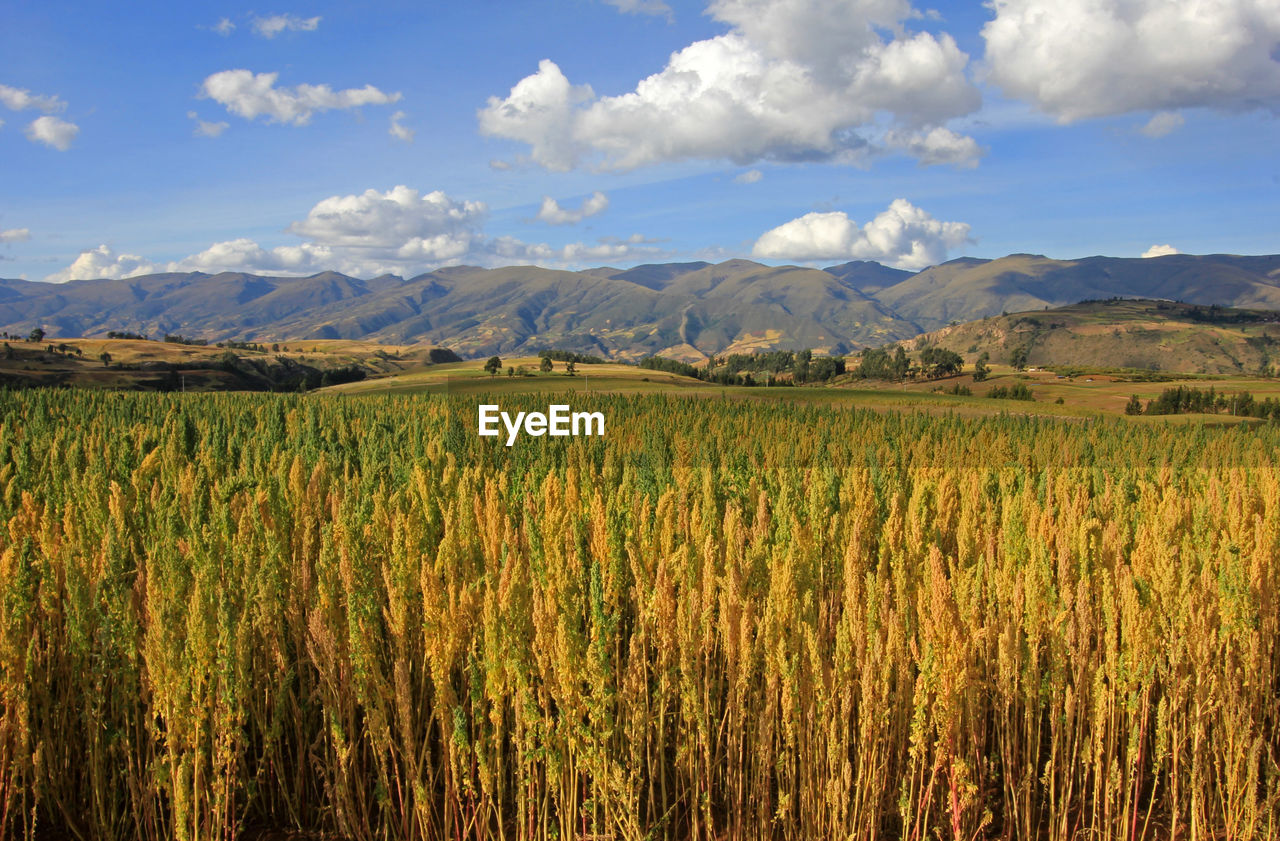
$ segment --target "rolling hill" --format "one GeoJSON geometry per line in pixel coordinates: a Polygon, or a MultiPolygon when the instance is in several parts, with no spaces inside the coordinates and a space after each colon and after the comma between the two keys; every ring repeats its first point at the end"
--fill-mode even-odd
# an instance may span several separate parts
{"type": "Polygon", "coordinates": [[[491,269],[467,266],[446,267],[408,279],[387,275],[366,280],[328,271],[308,277],[272,277],[237,272],[159,274],[116,280],[83,280],[60,284],[0,279],[0,330],[18,336],[42,326],[51,338],[104,336],[108,331],[126,331],[160,337],[171,332],[212,341],[354,340],[447,346],[465,356],[524,353],[555,346],[622,360],[656,353],[691,362],[716,353],[811,348],[820,353],[843,353],[905,339],[958,322],[1113,297],[1169,299],[1198,304],[1280,310],[1280,256],[1177,255],[1148,259],[1094,257],[1065,261],[1018,253],[995,260],[959,258],[914,274],[869,262],[852,262],[823,269],[790,266],[772,267],[745,260],[644,265],[624,270],[606,267],[574,272],[526,266],[491,269]]]}
{"type": "Polygon", "coordinates": [[[1088,368],[1124,368],[1195,374],[1272,374],[1280,361],[1280,311],[1235,309],[1150,300],[1115,299],[1080,303],[1066,307],[996,316],[945,328],[919,336],[908,346],[920,349],[931,345],[958,352],[970,363],[985,351],[993,363],[1008,363],[1016,350],[1024,350],[1027,366],[1076,366],[1088,368]]]}

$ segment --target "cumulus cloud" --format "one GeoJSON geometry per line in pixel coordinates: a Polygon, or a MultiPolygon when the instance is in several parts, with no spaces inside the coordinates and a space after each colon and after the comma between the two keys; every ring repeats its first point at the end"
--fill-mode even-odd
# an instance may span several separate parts
{"type": "Polygon", "coordinates": [[[489,98],[487,107],[478,114],[482,133],[518,140],[530,145],[530,158],[549,169],[561,171],[571,169],[576,163],[579,154],[574,136],[579,106],[591,102],[595,95],[590,85],[573,86],[554,62],[543,59],[536,73],[523,79],[514,86],[506,99],[489,98]]]}
{"type": "Polygon", "coordinates": [[[630,14],[654,16],[663,16],[670,21],[674,19],[672,8],[661,0],[603,0],[606,4],[614,7],[624,14],[630,14]]]}
{"type": "Polygon", "coordinates": [[[56,117],[46,115],[38,118],[28,125],[25,132],[29,140],[41,143],[61,151],[67,151],[79,132],[79,127],[75,124],[56,117]]]}
{"type": "Polygon", "coordinates": [[[1164,256],[1175,255],[1180,253],[1176,248],[1168,244],[1154,244],[1141,255],[1142,258],[1150,258],[1164,256]]]}
{"type": "Polygon", "coordinates": [[[30,109],[38,110],[48,114],[58,113],[65,110],[67,104],[56,95],[45,95],[33,94],[28,90],[15,88],[0,83],[0,103],[12,110],[18,111],[30,109]]]}
{"type": "Polygon", "coordinates": [[[735,175],[734,182],[744,184],[753,184],[759,182],[763,177],[763,173],[758,169],[752,169],[735,175]]]}
{"type": "Polygon", "coordinates": [[[224,37],[229,36],[236,28],[236,24],[226,17],[222,17],[218,23],[210,27],[212,31],[224,37]]]}
{"type": "Polygon", "coordinates": [[[1276,46],[1280,39],[1280,6],[1270,0],[1216,0],[1210,3],[1170,2],[1166,0],[992,0],[995,17],[983,27],[989,78],[1009,96],[1027,100],[1062,122],[1139,111],[1205,107],[1232,110],[1263,108],[1280,111],[1280,61],[1276,61],[1276,46]]]}
{"type": "Polygon", "coordinates": [[[288,274],[302,274],[313,273],[327,269],[347,270],[356,265],[334,253],[332,249],[311,243],[265,249],[250,238],[239,238],[234,240],[215,243],[206,250],[166,266],[167,271],[202,271],[212,273],[225,271],[266,272],[280,272],[288,274]]]}
{"type": "Polygon", "coordinates": [[[45,278],[49,282],[65,282],[73,280],[112,279],[131,277],[156,272],[159,267],[140,256],[131,254],[118,254],[109,246],[104,244],[81,253],[70,266],[45,278]]]}
{"type": "Polygon", "coordinates": [[[389,134],[394,138],[407,143],[412,143],[417,131],[406,127],[400,121],[406,118],[406,114],[403,110],[394,112],[390,120],[389,134]]]}
{"type": "Polygon", "coordinates": [[[291,14],[282,14],[265,17],[252,17],[251,24],[254,33],[264,38],[273,39],[283,31],[316,31],[322,17],[301,18],[291,14]]]}
{"type": "Polygon", "coordinates": [[[557,247],[543,243],[528,243],[509,236],[498,237],[486,242],[482,253],[476,256],[476,262],[497,265],[515,262],[557,267],[637,259],[655,259],[662,256],[662,251],[638,234],[623,240],[603,238],[593,243],[576,242],[557,247]]]}
{"type": "Polygon", "coordinates": [[[359,89],[333,90],[330,86],[302,84],[292,88],[275,86],[279,74],[273,72],[255,74],[248,70],[236,69],[215,73],[204,79],[200,95],[222,104],[229,112],[250,120],[263,116],[270,122],[306,125],[316,112],[357,108],[366,105],[387,105],[401,100],[401,93],[386,93],[371,85],[359,89]]]}
{"type": "Polygon", "coordinates": [[[237,271],[301,275],[332,269],[354,276],[369,277],[389,273],[405,276],[449,264],[506,265],[514,262],[567,265],[661,255],[653,242],[637,235],[624,239],[602,238],[593,243],[579,242],[556,246],[543,243],[528,243],[512,237],[490,237],[483,232],[488,209],[484,203],[455,199],[439,191],[424,194],[403,185],[386,191],[368,190],[360,194],[330,197],[316,203],[305,217],[287,228],[303,241],[295,245],[265,247],[249,237],[217,242],[199,253],[161,265],[134,254],[119,254],[106,245],[82,253],[71,266],[46,278],[52,281],[98,278],[116,278],[161,271],[237,271]]]}
{"type": "Polygon", "coordinates": [[[1163,137],[1180,128],[1185,123],[1185,119],[1180,113],[1165,111],[1153,115],[1150,119],[1139,131],[1146,136],[1154,139],[1163,137]]]}
{"type": "Polygon", "coordinates": [[[18,229],[0,230],[0,243],[4,244],[29,241],[30,239],[30,231],[26,228],[16,228],[18,229]]]}
{"type": "Polygon", "coordinates": [[[920,269],[945,261],[949,249],[958,247],[969,241],[970,227],[967,223],[940,221],[904,199],[898,199],[866,225],[860,226],[844,212],[809,213],[764,233],[753,246],[753,256],[769,259],[816,260],[854,259],[873,260],[906,269],[920,269]]]}
{"type": "Polygon", "coordinates": [[[291,233],[312,239],[325,246],[377,250],[381,256],[409,259],[447,259],[467,253],[487,215],[487,206],[482,202],[455,200],[439,190],[423,195],[417,190],[401,185],[383,193],[372,189],[358,195],[334,196],[317,203],[303,220],[293,223],[288,229],[291,233]]]}
{"type": "Polygon", "coordinates": [[[578,210],[563,209],[556,200],[548,196],[544,198],[537,216],[538,220],[551,225],[557,225],[576,224],[584,219],[598,214],[606,210],[609,205],[609,200],[604,192],[596,191],[586,199],[578,210]]]}
{"type": "Polygon", "coordinates": [[[889,147],[903,150],[917,159],[921,166],[946,164],[961,168],[975,168],[984,151],[973,138],[959,134],[943,126],[937,126],[926,132],[889,132],[884,139],[889,147]]]}
{"type": "MultiPolygon", "coordinates": [[[[712,0],[707,13],[730,28],[727,33],[689,45],[673,54],[663,69],[639,82],[633,91],[617,96],[597,96],[589,85],[572,85],[555,62],[543,59],[536,72],[517,83],[506,98],[491,97],[477,115],[482,133],[526,143],[532,161],[554,171],[586,164],[604,170],[627,170],[650,164],[685,159],[728,159],[743,165],[756,160],[861,160],[869,143],[881,143],[885,127],[926,137],[949,120],[976,111],[981,98],[965,74],[968,58],[950,36],[905,30],[915,13],[905,0],[712,0]]],[[[941,159],[935,144],[925,146],[930,162],[941,159]]],[[[914,154],[912,145],[893,147],[914,154]]]]}
{"type": "Polygon", "coordinates": [[[467,240],[441,236],[435,242],[423,241],[398,248],[361,249],[312,243],[266,249],[251,239],[243,238],[214,244],[204,251],[163,267],[168,271],[234,271],[303,275],[332,269],[360,278],[392,273],[407,276],[444,265],[463,263],[486,266],[529,264],[556,267],[641,258],[652,259],[660,256],[663,252],[638,235],[624,240],[603,239],[593,243],[576,242],[561,246],[527,242],[510,236],[492,237],[477,236],[467,240]]]}

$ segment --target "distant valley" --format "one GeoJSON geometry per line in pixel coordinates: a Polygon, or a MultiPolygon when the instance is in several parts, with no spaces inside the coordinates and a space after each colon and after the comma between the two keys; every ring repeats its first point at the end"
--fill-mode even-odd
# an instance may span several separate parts
{"type": "Polygon", "coordinates": [[[170,333],[216,341],[353,340],[448,347],[462,356],[529,354],[551,346],[625,361],[656,354],[696,363],[714,354],[811,347],[818,353],[841,354],[908,339],[962,322],[1113,297],[1159,299],[1205,305],[1280,310],[1280,256],[1176,255],[1146,259],[1096,257],[1064,261],[1032,255],[1014,255],[994,260],[960,258],[914,274],[865,261],[822,268],[771,267],[740,259],[714,264],[696,262],[566,271],[526,266],[488,269],[460,265],[405,279],[389,275],[363,280],[331,272],[300,278],[232,273],[169,273],[124,279],[75,281],[61,285],[0,279],[0,330],[17,336],[42,327],[49,337],[99,337],[118,330],[160,338],[170,333]]]}

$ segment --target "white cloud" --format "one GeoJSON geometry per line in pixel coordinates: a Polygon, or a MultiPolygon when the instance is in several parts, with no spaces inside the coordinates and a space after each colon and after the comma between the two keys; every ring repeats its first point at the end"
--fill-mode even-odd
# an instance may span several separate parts
{"type": "Polygon", "coordinates": [[[495,238],[486,242],[482,253],[474,255],[475,262],[485,265],[505,265],[513,262],[537,264],[548,267],[580,266],[589,263],[630,260],[639,258],[652,259],[662,256],[661,250],[651,245],[641,235],[634,235],[623,241],[603,239],[594,243],[574,242],[559,247],[543,243],[527,243],[509,236],[495,238]]]}
{"type": "Polygon", "coordinates": [[[193,131],[193,135],[205,137],[214,138],[219,136],[230,126],[226,121],[212,122],[208,122],[200,119],[195,111],[189,111],[187,114],[188,118],[196,121],[196,127],[193,131]]]}
{"type": "Polygon", "coordinates": [[[592,100],[595,93],[589,85],[572,86],[554,62],[545,59],[540,62],[538,72],[523,79],[514,86],[506,99],[489,98],[487,107],[479,112],[480,129],[483,133],[522,141],[530,145],[532,159],[549,169],[561,171],[571,169],[577,162],[578,153],[574,136],[574,122],[578,116],[577,107],[592,100]]]}
{"type": "Polygon", "coordinates": [[[483,202],[457,201],[438,190],[422,196],[417,190],[401,185],[383,193],[370,189],[359,195],[335,196],[322,200],[313,207],[305,219],[292,224],[288,229],[291,233],[312,239],[324,246],[377,249],[386,257],[394,252],[416,257],[438,253],[444,257],[466,253],[466,246],[475,238],[487,215],[487,207],[483,202]]]}
{"type": "Polygon", "coordinates": [[[763,180],[763,173],[758,169],[752,169],[735,175],[734,182],[744,184],[753,184],[763,180]]]}
{"type": "Polygon", "coordinates": [[[310,243],[294,246],[282,246],[267,250],[249,238],[239,238],[234,240],[215,243],[206,250],[166,266],[166,271],[203,271],[213,273],[224,271],[281,272],[292,274],[307,274],[329,269],[343,270],[351,267],[350,261],[335,254],[332,249],[310,243]]]}
{"type": "Polygon", "coordinates": [[[112,279],[132,277],[157,271],[158,267],[140,256],[129,254],[118,254],[108,245],[103,244],[96,248],[83,251],[70,266],[45,278],[49,282],[64,282],[73,280],[112,279]]]}
{"type": "Polygon", "coordinates": [[[1176,248],[1171,245],[1165,244],[1154,244],[1141,255],[1142,258],[1150,258],[1164,256],[1175,255],[1180,253],[1176,248]]]}
{"type": "Polygon", "coordinates": [[[407,143],[412,143],[416,133],[415,130],[408,128],[401,124],[401,120],[405,119],[406,114],[403,110],[394,112],[390,120],[389,134],[394,138],[407,143]]]}
{"type": "Polygon", "coordinates": [[[1154,139],[1163,137],[1182,127],[1186,121],[1179,112],[1162,111],[1155,114],[1150,119],[1139,131],[1146,136],[1154,139]]]}
{"type": "Polygon", "coordinates": [[[232,22],[229,18],[223,16],[216,25],[209,28],[216,33],[224,37],[229,36],[236,28],[236,24],[232,22]]]}
{"type": "Polygon", "coordinates": [[[442,235],[432,239],[419,239],[395,248],[379,249],[362,249],[313,243],[267,249],[248,238],[216,243],[204,251],[163,267],[164,271],[235,271],[305,275],[327,270],[336,270],[352,276],[369,277],[385,274],[408,276],[440,266],[463,263],[486,266],[533,264],[555,267],[659,256],[663,253],[642,237],[636,236],[623,240],[601,240],[594,243],[576,242],[561,246],[526,242],[510,236],[491,238],[480,236],[465,238],[442,235]]]}
{"type": "Polygon", "coordinates": [[[26,228],[17,228],[19,229],[0,230],[0,243],[12,243],[30,241],[30,231],[26,228]]]}
{"type": "Polygon", "coordinates": [[[265,17],[252,17],[251,25],[256,35],[269,39],[273,39],[283,31],[316,31],[322,17],[301,18],[291,14],[282,14],[265,17]]]}
{"type": "Polygon", "coordinates": [[[1028,100],[1061,122],[1139,111],[1205,107],[1233,110],[1261,108],[1280,111],[1280,61],[1276,61],[1276,46],[1280,38],[1280,5],[1272,0],[1215,0],[1199,3],[1164,0],[992,0],[995,17],[983,27],[990,80],[1001,87],[1006,95],[1028,100]]]}
{"type": "Polygon", "coordinates": [[[47,114],[57,113],[65,110],[67,104],[57,96],[32,94],[29,90],[14,88],[0,83],[0,103],[12,110],[18,111],[32,109],[42,111],[47,114]]]}
{"type": "Polygon", "coordinates": [[[25,131],[27,138],[33,142],[39,142],[61,151],[67,151],[79,132],[79,128],[76,124],[51,116],[41,116],[28,125],[25,131]]]}
{"type": "Polygon", "coordinates": [[[274,86],[279,74],[274,72],[255,74],[248,70],[236,69],[215,73],[205,79],[201,88],[201,96],[220,102],[230,112],[250,120],[262,115],[270,122],[288,123],[304,126],[316,112],[351,109],[366,105],[385,105],[399,101],[402,95],[398,93],[385,93],[370,84],[362,88],[335,91],[327,85],[302,84],[292,88],[274,86]]]}
{"type": "Polygon", "coordinates": [[[666,17],[671,22],[674,18],[672,9],[662,0],[603,0],[606,4],[614,7],[624,14],[631,14],[666,17]]]}
{"type": "MultiPolygon", "coordinates": [[[[79,127],[73,123],[50,115],[66,110],[66,103],[55,95],[32,94],[29,90],[20,89],[0,84],[0,103],[12,110],[19,111],[32,109],[44,112],[46,116],[38,117],[25,128],[25,135],[30,141],[42,143],[61,151],[67,150],[79,132],[79,127]]],[[[4,126],[4,121],[0,119],[0,127],[4,126]]]]}
{"type": "Polygon", "coordinates": [[[713,0],[708,14],[731,27],[729,33],[694,43],[673,54],[664,69],[640,81],[631,93],[597,97],[589,85],[572,85],[553,61],[543,59],[537,72],[516,84],[506,98],[491,97],[478,115],[481,133],[528,143],[530,159],[551,170],[567,170],[583,164],[606,170],[627,170],[646,165],[684,159],[728,159],[741,164],[761,159],[858,161],[869,143],[878,142],[887,127],[927,136],[946,121],[976,111],[981,98],[964,73],[968,59],[948,34],[908,33],[903,24],[914,15],[909,4],[898,0],[713,0]]]}
{"type": "Polygon", "coordinates": [[[571,210],[561,207],[556,200],[548,196],[544,198],[536,219],[551,225],[557,225],[576,224],[584,219],[602,213],[609,205],[609,200],[604,192],[596,191],[586,199],[578,210],[571,210]]]}
{"type": "Polygon", "coordinates": [[[386,191],[368,190],[361,194],[329,197],[315,204],[305,218],[292,224],[287,230],[305,240],[299,244],[266,248],[249,237],[216,242],[201,252],[161,265],[132,254],[118,254],[106,245],[82,253],[71,266],[46,278],[51,281],[125,277],[159,271],[234,271],[304,275],[332,269],[357,277],[371,277],[387,273],[409,276],[438,266],[464,263],[489,266],[532,262],[548,265],[571,265],[643,256],[650,259],[663,253],[652,242],[637,234],[626,239],[603,238],[593,243],[577,242],[559,246],[526,242],[510,237],[488,237],[483,230],[488,208],[481,202],[458,200],[438,191],[425,194],[401,185],[386,191]]]}
{"type": "Polygon", "coordinates": [[[921,166],[948,164],[960,168],[975,168],[984,151],[973,138],[954,132],[944,126],[936,126],[926,132],[889,132],[885,139],[887,146],[905,151],[916,158],[921,166]]]}
{"type": "Polygon", "coordinates": [[[764,233],[753,246],[753,257],[772,259],[815,260],[852,259],[873,260],[902,268],[919,269],[945,261],[948,250],[969,242],[970,226],[965,223],[940,221],[904,199],[898,199],[864,226],[860,226],[843,212],[809,213],[764,233]]]}

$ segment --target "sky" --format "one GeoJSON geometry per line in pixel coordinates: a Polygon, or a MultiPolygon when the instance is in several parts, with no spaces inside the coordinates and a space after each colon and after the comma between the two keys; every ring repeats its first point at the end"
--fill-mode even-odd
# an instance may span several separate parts
{"type": "Polygon", "coordinates": [[[1280,253],[1280,1],[1266,0],[1002,0],[912,5],[904,0],[475,0],[468,2],[113,3],[0,1],[0,277],[58,282],[175,271],[412,276],[444,265],[583,267],[744,258],[772,264],[828,265],[863,259],[914,270],[957,257],[1034,253],[1058,257],[1280,253]]]}

